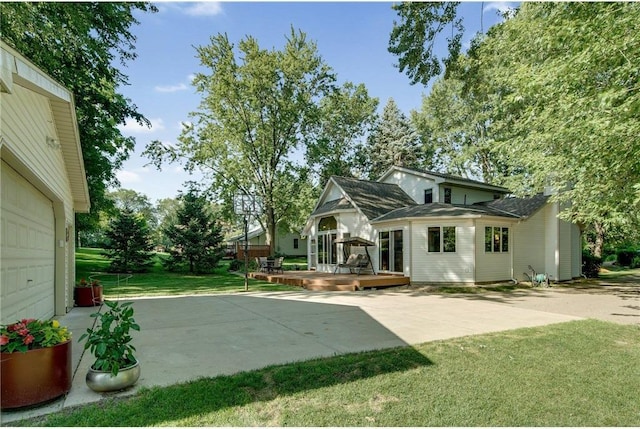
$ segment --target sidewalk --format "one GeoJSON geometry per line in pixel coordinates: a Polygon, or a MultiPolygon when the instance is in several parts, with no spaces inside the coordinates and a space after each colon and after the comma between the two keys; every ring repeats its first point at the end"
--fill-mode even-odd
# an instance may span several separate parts
{"type": "Polygon", "coordinates": [[[82,345],[76,341],[93,320],[88,316],[98,308],[76,308],[60,319],[61,323],[70,327],[74,336],[73,355],[75,372],[71,390],[65,398],[31,410],[2,412],[2,424],[58,411],[63,408],[95,402],[107,397],[130,395],[143,387],[166,386],[194,379],[257,369],[270,365],[347,353],[401,346],[456,337],[564,322],[581,318],[536,310],[518,308],[500,303],[455,298],[438,295],[375,291],[365,292],[283,292],[134,299],[135,319],[141,327],[141,332],[133,332],[134,344],[138,351],[136,355],[141,363],[142,375],[136,386],[126,391],[106,395],[93,392],[85,385],[85,375],[93,360],[88,351],[81,359],[82,345]]]}

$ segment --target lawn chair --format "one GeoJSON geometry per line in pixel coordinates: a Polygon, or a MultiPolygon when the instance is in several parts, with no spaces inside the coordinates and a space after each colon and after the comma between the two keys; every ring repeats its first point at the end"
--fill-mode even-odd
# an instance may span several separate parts
{"type": "Polygon", "coordinates": [[[528,268],[530,271],[530,273],[522,273],[528,278],[530,282],[533,287],[542,286],[549,287],[550,283],[548,274],[544,273],[537,273],[531,265],[529,265],[528,268]]]}
{"type": "Polygon", "coordinates": [[[272,269],[271,267],[272,272],[276,272],[281,271],[279,272],[283,273],[283,263],[284,257],[278,257],[280,258],[276,258],[273,262],[272,269]]]}
{"type": "Polygon", "coordinates": [[[261,272],[266,272],[268,269],[268,265],[267,258],[265,257],[256,257],[256,261],[258,265],[260,273],[261,272]]]}

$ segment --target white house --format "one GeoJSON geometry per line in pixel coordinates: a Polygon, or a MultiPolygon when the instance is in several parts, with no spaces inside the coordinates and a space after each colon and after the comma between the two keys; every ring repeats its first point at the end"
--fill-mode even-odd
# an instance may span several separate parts
{"type": "Polygon", "coordinates": [[[0,262],[1,280],[0,291],[1,303],[0,322],[4,324],[13,322],[20,318],[49,318],[55,315],[64,315],[73,304],[73,288],[75,280],[75,246],[74,242],[75,212],[89,212],[89,197],[75,113],[73,94],[9,46],[0,41],[0,100],[2,111],[0,116],[1,180],[1,258],[0,262]]]}
{"type": "MultiPolygon", "coordinates": [[[[275,237],[274,250],[277,254],[289,256],[302,256],[306,255],[307,249],[307,239],[302,237],[299,233],[295,232],[279,231],[275,237]]],[[[248,244],[251,246],[262,246],[266,245],[266,232],[261,226],[248,231],[248,244]]],[[[227,245],[235,247],[237,245],[242,246],[245,238],[244,233],[239,235],[232,237],[227,240],[227,245]]]]}
{"type": "Polygon", "coordinates": [[[581,239],[579,227],[558,219],[559,205],[549,201],[549,196],[540,194],[526,199],[510,198],[505,188],[446,174],[393,167],[376,182],[334,176],[329,179],[302,233],[308,235],[308,250],[309,266],[321,272],[333,272],[336,265],[343,262],[344,254],[336,239],[357,236],[375,243],[375,248],[368,248],[376,272],[406,275],[414,283],[482,283],[515,279],[524,280],[529,264],[539,273],[547,273],[552,281],[561,281],[579,277],[581,273],[581,239]]]}

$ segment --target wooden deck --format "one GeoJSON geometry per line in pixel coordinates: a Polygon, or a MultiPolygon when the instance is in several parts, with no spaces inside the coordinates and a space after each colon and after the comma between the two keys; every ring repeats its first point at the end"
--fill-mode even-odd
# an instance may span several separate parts
{"type": "Polygon", "coordinates": [[[406,285],[410,283],[409,277],[381,274],[377,275],[365,274],[358,275],[354,274],[340,274],[322,273],[314,271],[286,271],[283,273],[269,273],[255,272],[249,273],[249,277],[259,280],[293,286],[298,286],[309,290],[326,291],[349,291],[362,290],[368,288],[377,288],[406,285]]]}

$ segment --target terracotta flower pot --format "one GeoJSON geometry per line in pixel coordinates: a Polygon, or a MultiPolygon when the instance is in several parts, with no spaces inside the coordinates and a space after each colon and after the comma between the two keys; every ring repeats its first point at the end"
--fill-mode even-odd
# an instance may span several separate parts
{"type": "Polygon", "coordinates": [[[74,289],[74,299],[77,306],[83,307],[87,307],[101,305],[103,300],[103,285],[98,286],[76,287],[74,289]]]}
{"type": "Polygon", "coordinates": [[[38,404],[52,400],[69,392],[72,384],[72,347],[71,340],[56,346],[30,350],[26,352],[0,353],[0,398],[1,404],[0,408],[5,409],[19,408],[38,404]]]}

